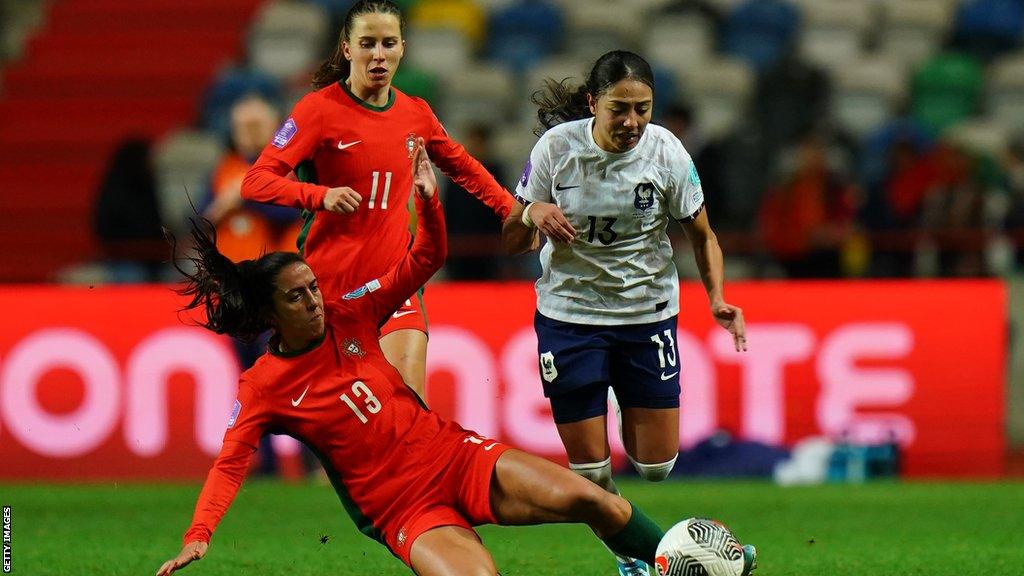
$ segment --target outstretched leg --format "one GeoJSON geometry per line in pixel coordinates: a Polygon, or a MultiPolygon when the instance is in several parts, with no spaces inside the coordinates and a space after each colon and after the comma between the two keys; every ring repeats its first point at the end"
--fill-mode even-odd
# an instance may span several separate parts
{"type": "Polygon", "coordinates": [[[616,553],[653,563],[656,549],[664,532],[640,510],[618,495],[607,492],[595,484],[553,463],[517,450],[507,450],[497,461],[490,491],[492,511],[500,524],[511,525],[569,522],[585,523],[616,553]]]}
{"type": "Polygon", "coordinates": [[[497,572],[493,559],[474,531],[460,526],[442,526],[423,532],[413,543],[410,552],[410,564],[418,576],[446,576],[455,575],[478,576],[495,576],[497,572]]]}

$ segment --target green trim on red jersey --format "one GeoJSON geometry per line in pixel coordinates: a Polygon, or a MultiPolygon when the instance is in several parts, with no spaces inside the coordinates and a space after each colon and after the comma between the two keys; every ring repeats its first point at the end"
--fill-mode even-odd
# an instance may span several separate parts
{"type": "Polygon", "coordinates": [[[395,101],[395,92],[393,88],[389,88],[389,92],[388,101],[382,106],[376,106],[369,103],[355,95],[344,81],[339,81],[339,85],[345,93],[361,106],[369,110],[376,112],[384,112],[390,109],[393,105],[395,101]]]}
{"type": "Polygon", "coordinates": [[[428,337],[429,339],[429,320],[427,316],[427,313],[423,299],[423,295],[425,290],[425,286],[421,286],[414,295],[417,297],[420,312],[423,317],[424,321],[424,327],[426,328],[428,337]]]}
{"type": "MultiPolygon", "coordinates": [[[[301,216],[303,220],[303,224],[297,237],[296,242],[297,251],[300,255],[304,255],[304,249],[305,243],[316,216],[316,211],[303,210],[301,216]]],[[[301,182],[315,184],[319,184],[319,179],[316,171],[315,166],[311,160],[306,160],[298,165],[295,170],[297,179],[301,182]]]]}
{"type": "Polygon", "coordinates": [[[344,485],[341,476],[333,466],[331,462],[310,443],[301,438],[295,437],[301,442],[315,455],[320,462],[344,508],[360,532],[385,546],[393,555],[398,556],[387,544],[383,534],[379,528],[375,526],[372,519],[364,514],[351,497],[344,485]]]}
{"type": "Polygon", "coordinates": [[[278,349],[279,341],[274,335],[268,345],[267,349],[269,353],[275,356],[283,358],[293,358],[309,352],[317,348],[326,340],[326,328],[323,334],[303,349],[294,351],[282,351],[278,349]]]}

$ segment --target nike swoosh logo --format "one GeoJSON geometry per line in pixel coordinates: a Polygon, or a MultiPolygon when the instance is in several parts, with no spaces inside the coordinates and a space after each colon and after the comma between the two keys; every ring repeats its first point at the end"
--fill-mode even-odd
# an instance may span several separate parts
{"type": "Polygon", "coordinates": [[[664,371],[661,375],[661,379],[662,381],[666,381],[678,374],[678,371],[669,374],[665,374],[664,371]]]}
{"type": "Polygon", "coordinates": [[[561,191],[580,187],[580,185],[564,186],[561,185],[556,183],[555,189],[558,191],[561,191]]]}
{"type": "Polygon", "coordinates": [[[409,311],[397,311],[393,314],[393,318],[399,318],[406,315],[415,313],[414,309],[409,311]]]}
{"type": "Polygon", "coordinates": [[[340,141],[339,140],[338,146],[337,146],[339,150],[343,150],[350,147],[355,145],[361,142],[362,141],[357,141],[348,143],[346,144],[340,141]]]}
{"type": "Polygon", "coordinates": [[[493,448],[499,443],[495,442],[483,448],[484,451],[489,451],[493,448]]]}
{"type": "Polygon", "coordinates": [[[297,407],[301,402],[308,391],[309,387],[308,385],[304,391],[303,391],[302,395],[300,395],[298,399],[294,399],[291,401],[293,406],[293,407],[297,407]]]}

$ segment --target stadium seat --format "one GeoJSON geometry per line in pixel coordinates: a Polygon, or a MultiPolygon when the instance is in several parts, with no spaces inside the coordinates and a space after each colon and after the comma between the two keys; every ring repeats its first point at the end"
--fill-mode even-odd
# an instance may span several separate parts
{"type": "Polygon", "coordinates": [[[969,56],[957,53],[947,53],[935,57],[923,63],[914,75],[912,83],[911,108],[913,115],[938,133],[948,126],[960,121],[975,113],[978,109],[982,86],[982,68],[976,60],[969,56]]]}
{"type": "Polygon", "coordinates": [[[395,75],[393,85],[408,95],[423,98],[434,107],[439,107],[443,105],[443,97],[438,88],[438,77],[432,72],[418,68],[410,62],[401,66],[395,75]]]}
{"type": "Polygon", "coordinates": [[[329,20],[324,9],[314,4],[282,1],[269,4],[261,11],[249,34],[248,49],[250,63],[254,67],[280,79],[288,79],[307,72],[317,64],[329,33],[328,26],[329,20]]]}
{"type": "Polygon", "coordinates": [[[1024,36],[1024,4],[1018,0],[969,0],[961,3],[956,14],[954,33],[954,41],[957,48],[986,62],[996,56],[1019,47],[1024,36]]]}
{"type": "Polygon", "coordinates": [[[645,14],[641,7],[632,9],[624,5],[630,2],[598,0],[594,2],[571,2],[563,4],[566,14],[568,30],[567,34],[573,40],[565,46],[567,55],[593,61],[606,52],[617,49],[638,50],[642,31],[645,25],[645,14]],[[623,17],[625,11],[630,17],[623,17]]]}
{"type": "Polygon", "coordinates": [[[406,34],[407,48],[402,65],[410,64],[422,70],[430,72],[440,77],[455,73],[467,67],[471,60],[471,41],[460,29],[443,27],[426,27],[412,26],[406,34]]]}
{"type": "Polygon", "coordinates": [[[738,6],[747,0],[707,0],[707,3],[723,14],[727,14],[738,7],[738,6]]]}
{"type": "Polygon", "coordinates": [[[256,10],[260,0],[151,0],[127,3],[122,0],[82,0],[62,2],[45,2],[44,19],[25,46],[20,59],[6,65],[0,111],[8,130],[0,134],[0,239],[10,250],[0,260],[0,276],[9,281],[43,281],[53,279],[60,267],[92,257],[96,246],[91,233],[91,206],[101,170],[117,143],[130,135],[151,139],[196,120],[196,103],[205,85],[223,64],[236,56],[243,44],[241,33],[256,10]],[[42,197],[48,199],[45,211],[32,203],[42,197]]]}
{"type": "Polygon", "coordinates": [[[991,64],[987,72],[987,78],[985,90],[985,109],[992,119],[1000,124],[1024,132],[1024,53],[1019,52],[1002,57],[991,64]]]}
{"type": "Polygon", "coordinates": [[[855,61],[833,72],[834,90],[831,104],[833,118],[841,129],[859,139],[882,126],[893,114],[905,94],[905,81],[902,67],[893,61],[882,58],[876,58],[855,61]]]}
{"type": "Polygon", "coordinates": [[[409,24],[417,28],[451,28],[459,31],[473,43],[474,47],[481,45],[485,37],[487,24],[486,15],[478,3],[471,0],[420,0],[414,4],[407,13],[409,24]]]}
{"type": "Polygon", "coordinates": [[[234,102],[244,95],[255,93],[275,104],[281,104],[281,86],[277,79],[263,71],[241,68],[226,68],[217,77],[206,89],[202,98],[201,124],[205,127],[227,139],[230,128],[229,111],[234,102]]]}
{"type": "Polygon", "coordinates": [[[643,54],[653,65],[658,65],[677,71],[683,70],[702,65],[713,52],[715,43],[713,23],[700,13],[691,12],[682,14],[659,15],[654,18],[645,34],[643,54]]]}
{"type": "Polygon", "coordinates": [[[951,13],[950,4],[947,0],[891,0],[882,4],[885,9],[881,31],[879,37],[879,52],[888,58],[893,59],[908,67],[914,66],[931,56],[938,50],[949,27],[951,13]]]}
{"type": "Polygon", "coordinates": [[[206,187],[211,173],[217,164],[223,150],[223,141],[219,136],[206,132],[184,129],[168,135],[157,144],[154,153],[154,165],[157,182],[157,194],[160,207],[162,221],[177,233],[183,232],[187,225],[187,219],[193,212],[192,205],[198,203],[201,193],[206,187]]]}
{"type": "Polygon", "coordinates": [[[797,7],[781,0],[750,0],[739,5],[727,15],[722,34],[722,49],[726,54],[744,59],[760,74],[774,65],[792,49],[800,24],[800,17],[797,7]]]}
{"type": "Polygon", "coordinates": [[[831,70],[840,70],[860,56],[866,31],[872,25],[871,6],[862,0],[818,0],[804,4],[803,23],[799,43],[799,52],[802,58],[813,65],[831,70]]]}
{"type": "Polygon", "coordinates": [[[565,25],[563,13],[559,7],[543,0],[522,0],[496,10],[491,15],[489,21],[489,36],[487,44],[488,55],[496,62],[513,71],[520,72],[529,68],[557,50],[564,35],[565,25]]]}
{"type": "Polygon", "coordinates": [[[1009,144],[1010,138],[1006,127],[990,119],[973,119],[958,123],[947,128],[942,135],[943,140],[956,144],[977,155],[992,158],[1001,158],[1009,144]]]}
{"type": "Polygon", "coordinates": [[[511,73],[498,66],[483,64],[476,64],[459,70],[453,75],[448,77],[446,105],[437,109],[440,120],[451,130],[460,130],[471,123],[482,123],[493,125],[504,121],[511,111],[512,99],[518,92],[516,83],[511,73]]]}
{"type": "Polygon", "coordinates": [[[754,93],[755,83],[755,76],[751,68],[743,61],[735,58],[720,57],[705,62],[703,66],[692,69],[678,81],[680,99],[693,103],[696,118],[706,134],[712,139],[721,137],[732,131],[749,109],[749,104],[754,93]]]}
{"type": "Polygon", "coordinates": [[[505,165],[512,175],[508,183],[502,183],[508,185],[514,185],[511,178],[518,178],[537,140],[534,130],[539,125],[535,117],[507,125],[494,135],[493,150],[495,155],[505,165]]]}

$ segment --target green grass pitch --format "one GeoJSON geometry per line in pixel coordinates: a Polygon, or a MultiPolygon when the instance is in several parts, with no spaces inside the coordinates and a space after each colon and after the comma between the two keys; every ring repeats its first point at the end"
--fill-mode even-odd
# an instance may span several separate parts
{"type": "MultiPolygon", "coordinates": [[[[755,576],[1003,575],[1024,573],[1024,483],[886,483],[851,486],[780,488],[767,483],[729,482],[666,482],[657,485],[623,480],[619,488],[665,527],[688,516],[710,516],[726,522],[741,541],[757,544],[761,564],[755,576]]],[[[198,485],[35,485],[0,485],[0,504],[12,506],[13,575],[148,575],[178,552],[198,491],[198,485]]],[[[410,573],[381,546],[357,533],[329,487],[311,484],[287,485],[263,479],[247,482],[214,537],[208,556],[180,573],[187,575],[398,575],[410,573]]],[[[484,527],[479,531],[504,575],[615,575],[613,560],[585,527],[570,525],[516,528],[484,527]]]]}

